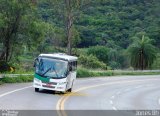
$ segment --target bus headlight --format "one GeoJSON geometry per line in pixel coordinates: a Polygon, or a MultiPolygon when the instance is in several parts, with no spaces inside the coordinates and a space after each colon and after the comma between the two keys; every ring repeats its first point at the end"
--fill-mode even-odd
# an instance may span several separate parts
{"type": "Polygon", "coordinates": [[[59,85],[63,85],[67,83],[65,82],[59,82],[59,85]]]}
{"type": "Polygon", "coordinates": [[[41,83],[41,80],[40,80],[36,78],[34,78],[34,81],[40,83],[41,83]]]}

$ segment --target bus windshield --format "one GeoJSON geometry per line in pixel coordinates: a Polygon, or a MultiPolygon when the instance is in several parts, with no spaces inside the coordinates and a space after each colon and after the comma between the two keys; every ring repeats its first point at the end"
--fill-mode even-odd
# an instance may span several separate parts
{"type": "Polygon", "coordinates": [[[36,62],[36,73],[44,77],[51,78],[64,78],[66,76],[67,72],[67,68],[68,62],[66,61],[54,59],[48,58],[39,58],[36,62]]]}

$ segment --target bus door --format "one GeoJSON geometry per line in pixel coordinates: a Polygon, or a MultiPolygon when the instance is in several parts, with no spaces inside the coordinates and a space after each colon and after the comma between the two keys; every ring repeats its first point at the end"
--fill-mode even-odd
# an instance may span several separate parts
{"type": "Polygon", "coordinates": [[[69,69],[68,82],[67,88],[72,88],[74,81],[76,78],[77,62],[78,61],[71,61],[73,62],[69,62],[69,69]]]}

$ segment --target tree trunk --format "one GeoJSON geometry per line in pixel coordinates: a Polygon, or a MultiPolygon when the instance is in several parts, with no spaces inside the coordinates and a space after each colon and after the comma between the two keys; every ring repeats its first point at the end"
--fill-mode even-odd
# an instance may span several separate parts
{"type": "Polygon", "coordinates": [[[2,51],[0,58],[0,61],[3,61],[5,58],[5,51],[2,51]]]}
{"type": "Polygon", "coordinates": [[[68,40],[67,44],[68,42],[67,47],[67,52],[70,56],[71,54],[71,40],[72,34],[71,30],[72,24],[72,20],[70,19],[70,15],[68,18],[67,31],[67,42],[68,40]]]}
{"type": "Polygon", "coordinates": [[[6,38],[5,45],[5,53],[6,51],[5,56],[5,61],[8,62],[9,55],[10,47],[10,38],[6,38]]]}
{"type": "Polygon", "coordinates": [[[73,20],[72,13],[71,8],[72,10],[71,5],[71,1],[69,0],[65,0],[66,8],[67,12],[66,10],[67,14],[66,18],[67,16],[66,22],[66,26],[67,34],[66,32],[67,40],[67,54],[70,55],[71,55],[71,47],[72,49],[71,44],[72,32],[71,28],[72,30],[73,20]]]}
{"type": "Polygon", "coordinates": [[[144,70],[144,51],[142,49],[141,54],[141,70],[144,70]]]}

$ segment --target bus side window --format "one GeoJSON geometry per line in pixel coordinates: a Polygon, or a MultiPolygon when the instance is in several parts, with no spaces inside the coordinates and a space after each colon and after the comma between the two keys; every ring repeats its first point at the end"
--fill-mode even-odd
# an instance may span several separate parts
{"type": "Polygon", "coordinates": [[[69,69],[70,71],[74,71],[77,70],[77,61],[72,61],[74,62],[70,62],[69,65],[69,69]]]}
{"type": "Polygon", "coordinates": [[[74,72],[77,68],[77,61],[73,61],[75,62],[72,62],[72,65],[74,72]]]}
{"type": "Polygon", "coordinates": [[[74,70],[77,70],[77,61],[74,61],[73,64],[74,70]]]}
{"type": "Polygon", "coordinates": [[[77,60],[76,62],[76,70],[77,68],[77,60]]]}
{"type": "Polygon", "coordinates": [[[69,65],[69,71],[73,71],[72,64],[72,62],[70,62],[69,65]]]}

